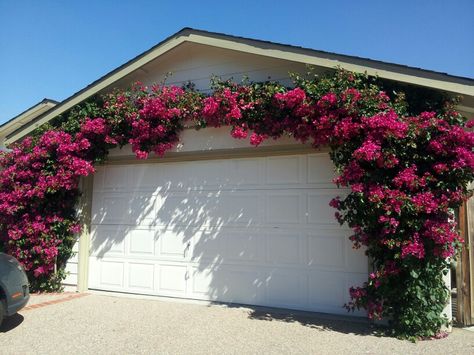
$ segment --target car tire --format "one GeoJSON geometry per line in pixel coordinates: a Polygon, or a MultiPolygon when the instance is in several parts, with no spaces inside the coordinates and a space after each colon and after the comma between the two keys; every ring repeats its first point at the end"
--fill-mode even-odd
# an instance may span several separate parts
{"type": "Polygon", "coordinates": [[[5,317],[5,311],[6,313],[5,304],[4,302],[1,298],[0,301],[0,326],[1,326],[5,317]]]}

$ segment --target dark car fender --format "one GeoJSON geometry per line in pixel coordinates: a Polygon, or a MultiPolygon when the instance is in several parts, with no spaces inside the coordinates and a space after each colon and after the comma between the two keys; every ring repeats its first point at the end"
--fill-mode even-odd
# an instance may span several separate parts
{"type": "Polygon", "coordinates": [[[1,289],[0,294],[5,305],[6,316],[10,316],[14,314],[26,305],[29,299],[29,289],[27,277],[22,267],[16,259],[6,254],[0,253],[0,287],[1,289]]]}

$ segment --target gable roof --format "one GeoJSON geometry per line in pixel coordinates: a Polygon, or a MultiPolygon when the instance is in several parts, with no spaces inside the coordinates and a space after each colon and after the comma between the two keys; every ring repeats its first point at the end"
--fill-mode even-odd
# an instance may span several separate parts
{"type": "Polygon", "coordinates": [[[32,106],[19,114],[8,121],[0,125],[0,146],[1,144],[1,137],[5,137],[9,134],[16,131],[36,118],[41,115],[47,112],[57,105],[59,102],[48,98],[44,98],[43,100],[32,106]]]}
{"type": "Polygon", "coordinates": [[[22,138],[36,128],[95,94],[109,87],[127,75],[133,72],[165,53],[185,42],[201,44],[285,60],[302,63],[325,68],[334,68],[338,66],[344,69],[357,72],[366,72],[370,75],[376,75],[382,78],[431,88],[474,97],[474,79],[451,75],[433,71],[358,57],[333,53],[301,47],[259,40],[188,28],[184,28],[146,51],[95,81],[55,106],[55,107],[37,116],[31,116],[29,121],[22,120],[23,124],[11,132],[4,130],[4,126],[8,125],[16,120],[18,116],[0,126],[0,137],[6,137],[6,142],[10,143],[22,138]]]}

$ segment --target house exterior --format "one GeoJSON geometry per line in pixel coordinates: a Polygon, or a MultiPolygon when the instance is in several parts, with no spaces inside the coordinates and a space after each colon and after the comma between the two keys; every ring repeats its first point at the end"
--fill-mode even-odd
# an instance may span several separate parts
{"type": "MultiPolygon", "coordinates": [[[[136,160],[129,147],[112,151],[106,164],[98,167],[95,175],[82,181],[83,195],[80,208],[84,229],[76,246],[77,254],[68,264],[69,275],[65,282],[81,291],[89,289],[267,306],[332,313],[346,313],[343,304],[348,301],[348,287],[366,282],[370,264],[362,250],[353,250],[348,237],[350,231],[338,224],[328,203],[332,197],[345,194],[333,184],[334,170],[326,150],[315,150],[289,138],[266,142],[255,149],[246,141],[230,139],[228,129],[224,128],[186,129],[179,145],[163,158],[136,160]]],[[[458,108],[467,117],[474,117],[474,80],[393,64],[261,41],[190,29],[184,29],[60,103],[44,101],[0,127],[0,145],[13,143],[56,116],[93,95],[127,87],[136,80],[148,85],[165,81],[169,85],[182,85],[192,81],[200,91],[209,91],[210,80],[214,75],[239,81],[246,76],[253,81],[273,80],[290,85],[289,72],[305,73],[309,64],[321,74],[337,66],[410,85],[419,86],[464,96],[458,108]]],[[[472,299],[471,284],[466,289],[465,300],[472,299]]],[[[468,243],[465,258],[472,256],[468,243]]],[[[463,231],[469,240],[469,229],[463,231]]],[[[466,209],[467,220],[472,211],[466,209]]]]}

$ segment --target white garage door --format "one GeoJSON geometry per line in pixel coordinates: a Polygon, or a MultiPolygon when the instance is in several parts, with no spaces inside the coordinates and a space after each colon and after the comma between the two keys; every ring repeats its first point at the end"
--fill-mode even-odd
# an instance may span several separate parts
{"type": "Polygon", "coordinates": [[[353,251],[347,237],[349,232],[338,225],[334,218],[334,210],[327,205],[331,198],[342,193],[332,185],[332,164],[326,154],[300,155],[133,165],[109,165],[98,169],[94,182],[92,236],[89,287],[95,289],[280,307],[335,313],[345,312],[342,306],[347,300],[348,288],[367,279],[367,258],[359,251],[353,251]]]}

